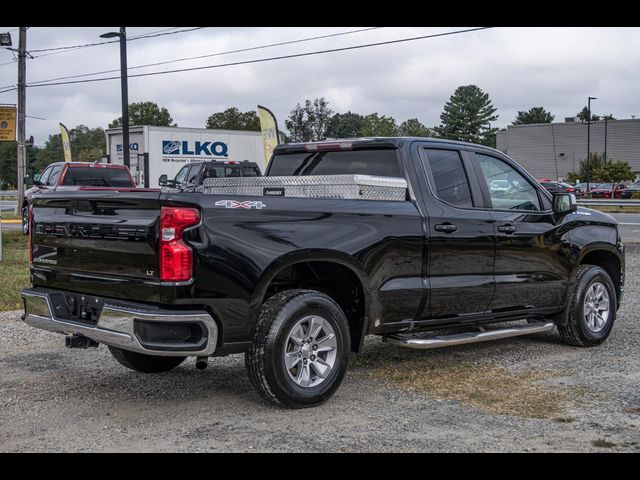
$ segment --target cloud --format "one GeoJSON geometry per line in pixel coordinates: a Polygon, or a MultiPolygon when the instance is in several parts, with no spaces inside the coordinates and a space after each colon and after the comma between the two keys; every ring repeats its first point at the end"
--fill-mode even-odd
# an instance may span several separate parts
{"type": "MultiPolygon", "coordinates": [[[[324,95],[335,112],[377,113],[392,116],[399,122],[415,116],[428,126],[438,124],[443,106],[458,85],[475,84],[489,94],[500,115],[496,126],[507,126],[519,110],[542,105],[560,120],[581,110],[589,95],[599,98],[591,105],[595,113],[613,113],[618,119],[640,113],[640,97],[637,93],[637,73],[640,69],[640,54],[634,46],[640,43],[640,30],[635,28],[496,28],[490,30],[321,55],[172,74],[129,79],[129,101],[153,101],[168,108],[179,126],[203,127],[209,115],[235,105],[242,110],[254,109],[258,103],[271,107],[282,125],[295,104],[324,95]]],[[[211,27],[196,31],[128,42],[128,66],[159,62],[353,30],[345,27],[232,28],[211,27]]],[[[57,133],[60,120],[71,127],[81,124],[104,127],[120,114],[120,81],[112,81],[32,88],[27,89],[27,113],[47,120],[27,119],[27,135],[32,135],[41,146],[50,134],[57,133]]],[[[130,74],[233,62],[403,38],[458,29],[425,27],[405,28],[391,27],[325,39],[131,70],[130,74]]],[[[27,82],[119,68],[119,45],[109,44],[28,60],[27,82]]],[[[108,28],[55,28],[31,27],[28,32],[28,49],[34,49],[96,42],[108,28]]],[[[0,86],[16,84],[16,65],[0,66],[0,86]]],[[[164,29],[160,27],[130,28],[128,37],[164,29]]],[[[15,103],[15,92],[0,95],[0,102],[15,103]]],[[[0,50],[0,64],[11,61],[12,53],[0,50]]],[[[15,27],[0,27],[1,32],[15,27]]]]}

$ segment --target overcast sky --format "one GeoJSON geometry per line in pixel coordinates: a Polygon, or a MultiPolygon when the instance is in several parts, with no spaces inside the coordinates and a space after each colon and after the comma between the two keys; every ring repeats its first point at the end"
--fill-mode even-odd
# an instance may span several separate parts
{"type": "MultiPolygon", "coordinates": [[[[476,84],[489,95],[499,115],[496,127],[509,125],[518,111],[541,105],[554,114],[557,122],[582,110],[588,96],[599,97],[592,104],[593,113],[625,118],[640,114],[640,28],[499,28],[382,46],[275,61],[129,79],[129,102],[152,101],[168,108],[175,122],[184,127],[203,127],[209,114],[234,106],[244,110],[255,109],[258,103],[270,107],[284,130],[284,121],[296,103],[324,95],[335,112],[377,113],[393,116],[398,123],[414,116],[428,126],[438,125],[443,106],[458,85],[476,84]]],[[[128,42],[128,67],[349,31],[367,27],[260,28],[210,27],[197,30],[128,42]]],[[[49,134],[58,133],[58,121],[72,128],[79,124],[104,127],[121,113],[120,81],[111,80],[99,82],[27,88],[27,114],[47,120],[27,118],[27,137],[33,134],[36,145],[43,145],[49,134]]],[[[466,27],[389,27],[324,39],[131,70],[129,74],[241,61],[364,44],[456,30],[466,27]]],[[[59,77],[119,69],[119,48],[117,43],[64,51],[32,52],[36,58],[27,60],[27,83],[59,77]]],[[[98,42],[100,34],[118,28],[32,27],[27,32],[27,51],[98,42]]],[[[17,83],[17,65],[12,52],[0,48],[0,91],[17,83]]],[[[129,38],[172,27],[127,27],[129,38]]],[[[17,103],[16,91],[0,94],[0,103],[17,103]]],[[[19,43],[17,30],[11,32],[14,48],[19,43]]],[[[17,27],[0,27],[2,33],[17,27]]]]}

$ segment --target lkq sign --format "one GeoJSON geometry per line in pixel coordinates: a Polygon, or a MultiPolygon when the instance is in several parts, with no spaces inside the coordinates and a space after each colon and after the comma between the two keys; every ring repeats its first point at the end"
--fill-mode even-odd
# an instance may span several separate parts
{"type": "Polygon", "coordinates": [[[198,141],[162,140],[162,154],[163,162],[187,162],[193,160],[195,157],[209,159],[226,159],[228,156],[228,144],[223,142],[198,141]]]}

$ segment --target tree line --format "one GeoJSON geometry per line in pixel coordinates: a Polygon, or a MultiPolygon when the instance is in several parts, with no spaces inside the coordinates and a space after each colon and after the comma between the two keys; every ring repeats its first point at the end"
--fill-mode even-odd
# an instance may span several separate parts
{"type": "MultiPolygon", "coordinates": [[[[395,118],[376,112],[364,114],[349,111],[345,113],[334,112],[325,98],[308,99],[294,107],[284,122],[287,131],[283,133],[287,142],[315,141],[333,138],[380,136],[405,136],[436,137],[482,144],[495,147],[495,136],[498,129],[490,125],[499,118],[488,94],[474,84],[457,87],[446,103],[440,116],[440,124],[428,127],[416,117],[405,120],[398,124],[395,118]]],[[[105,134],[101,127],[91,128],[84,125],[79,125],[70,130],[73,161],[96,162],[106,153],[105,134]]],[[[260,131],[259,119],[256,110],[242,111],[234,106],[223,111],[214,113],[207,118],[204,128],[255,131],[260,131]]],[[[167,108],[148,101],[129,104],[129,125],[177,126],[167,108]]],[[[60,133],[49,135],[43,147],[27,146],[27,174],[32,175],[50,163],[64,159],[60,133]]],[[[2,188],[13,187],[16,181],[16,142],[0,142],[0,180],[2,188]]],[[[513,124],[550,123],[555,117],[542,107],[533,107],[529,110],[518,112],[513,124]]],[[[108,124],[108,128],[122,127],[122,118],[118,117],[108,124]]],[[[586,107],[576,115],[586,119],[590,113],[586,107]]]]}

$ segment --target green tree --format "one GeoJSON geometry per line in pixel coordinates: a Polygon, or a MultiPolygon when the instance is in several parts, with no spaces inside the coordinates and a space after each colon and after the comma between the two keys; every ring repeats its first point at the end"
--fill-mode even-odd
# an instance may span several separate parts
{"type": "Polygon", "coordinates": [[[586,122],[588,119],[590,114],[591,116],[591,121],[597,121],[601,118],[591,113],[587,106],[584,106],[582,110],[583,111],[578,112],[576,116],[580,119],[582,123],[586,122]]]}
{"type": "Polygon", "coordinates": [[[289,133],[289,138],[291,142],[301,142],[310,141],[312,137],[311,127],[306,115],[304,107],[303,107],[298,103],[295,108],[291,111],[289,116],[285,121],[285,125],[289,133]]]}
{"type": "Polygon", "coordinates": [[[430,137],[432,134],[431,130],[423,124],[416,118],[411,118],[401,123],[398,128],[400,137],[401,136],[430,137]]]}
{"type": "Polygon", "coordinates": [[[342,114],[338,113],[334,114],[330,119],[327,126],[326,135],[327,137],[336,138],[350,138],[363,136],[363,132],[364,116],[350,111],[342,114]]]}
{"type": "MultiPolygon", "coordinates": [[[[17,187],[17,142],[0,142],[0,189],[6,189],[10,188],[12,189],[17,187]]],[[[32,175],[35,171],[37,167],[37,160],[40,149],[34,146],[25,146],[26,156],[26,171],[28,175],[32,175]]]]}
{"type": "MultiPolygon", "coordinates": [[[[105,133],[103,129],[99,127],[95,128],[90,128],[84,125],[79,125],[69,130],[72,156],[73,161],[92,162],[99,161],[106,152],[106,146],[105,133]]],[[[35,173],[43,168],[47,165],[54,162],[64,161],[64,155],[62,145],[61,136],[59,133],[50,135],[43,148],[39,149],[37,161],[33,166],[35,171],[30,173],[35,173]]]]}
{"type": "Polygon", "coordinates": [[[329,107],[329,102],[323,97],[312,100],[306,99],[304,107],[298,103],[285,121],[285,125],[289,133],[290,139],[294,142],[316,141],[325,139],[327,136],[327,128],[333,112],[329,107]]]}
{"type": "Polygon", "coordinates": [[[245,112],[241,112],[237,107],[232,107],[220,112],[215,113],[208,117],[205,128],[212,129],[238,130],[253,131],[260,131],[260,122],[256,111],[252,110],[245,112]]]}
{"type": "Polygon", "coordinates": [[[518,111],[516,118],[512,123],[514,125],[531,124],[546,123],[550,123],[554,120],[555,116],[548,112],[542,107],[533,107],[526,111],[518,111]]]}
{"type": "Polygon", "coordinates": [[[628,162],[624,161],[610,161],[600,165],[593,170],[593,177],[598,179],[603,182],[608,183],[619,183],[623,181],[635,179],[635,175],[632,170],[628,162]]]}
{"type": "Polygon", "coordinates": [[[592,152],[589,155],[589,161],[584,160],[580,160],[578,172],[569,172],[567,176],[572,181],[577,181],[586,182],[588,178],[590,182],[604,182],[600,178],[595,175],[604,164],[603,154],[592,152]]]}
{"type": "Polygon", "coordinates": [[[441,125],[434,128],[437,135],[444,138],[488,145],[495,145],[495,135],[498,130],[497,128],[491,128],[490,123],[497,120],[496,109],[492,104],[488,95],[475,85],[467,85],[458,87],[445,105],[440,117],[441,125]]]}
{"type": "Polygon", "coordinates": [[[381,117],[377,112],[365,116],[363,124],[363,136],[369,137],[372,136],[381,136],[394,137],[399,135],[398,127],[394,118],[383,115],[381,117]]]}
{"type": "MultiPolygon", "coordinates": [[[[132,126],[148,125],[155,126],[178,126],[174,122],[169,112],[165,107],[160,107],[154,102],[139,102],[128,105],[129,125],[132,126]]],[[[122,127],[122,116],[108,124],[108,128],[117,128],[122,127]]]]}

